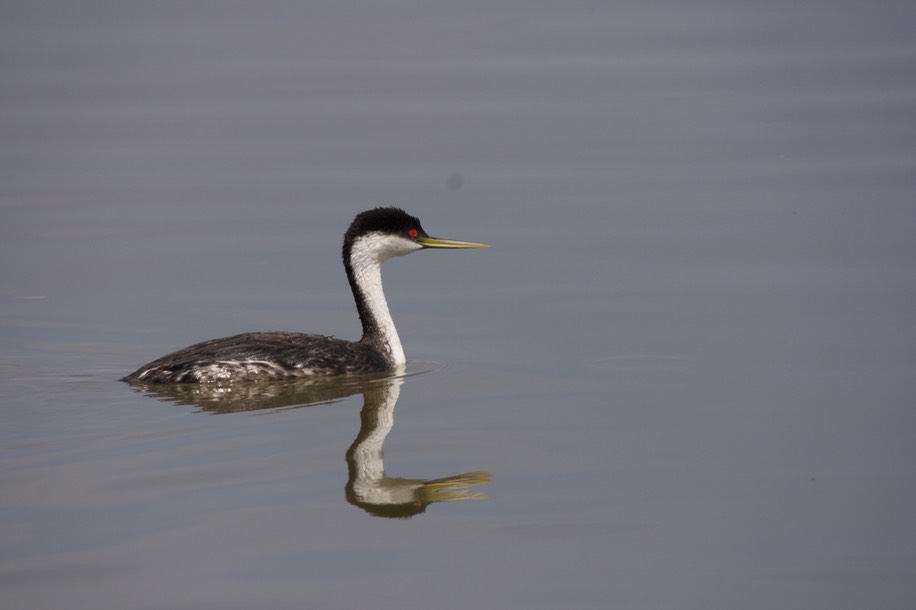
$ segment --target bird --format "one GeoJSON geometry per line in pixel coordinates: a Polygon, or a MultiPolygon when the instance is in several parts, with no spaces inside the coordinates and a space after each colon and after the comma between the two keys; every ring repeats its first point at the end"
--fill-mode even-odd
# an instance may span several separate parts
{"type": "Polygon", "coordinates": [[[383,290],[380,266],[390,258],[426,249],[460,249],[487,248],[487,244],[432,237],[425,232],[419,219],[396,207],[380,207],[358,213],[344,234],[342,253],[343,262],[362,327],[362,337],[356,342],[328,336],[290,332],[252,332],[200,342],[153,360],[122,379],[129,384],[166,384],[251,382],[309,377],[318,378],[389,371],[406,365],[406,357],[383,290]]]}

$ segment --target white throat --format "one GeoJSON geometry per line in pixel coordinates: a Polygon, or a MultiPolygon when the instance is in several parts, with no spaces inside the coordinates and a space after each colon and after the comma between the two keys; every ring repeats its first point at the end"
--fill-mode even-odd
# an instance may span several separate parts
{"type": "Polygon", "coordinates": [[[372,318],[381,335],[381,339],[389,354],[394,366],[406,364],[406,359],[383,289],[381,275],[381,264],[391,257],[405,255],[423,247],[410,240],[396,236],[377,233],[372,233],[355,239],[350,254],[350,263],[355,281],[365,300],[368,315],[372,318]]]}

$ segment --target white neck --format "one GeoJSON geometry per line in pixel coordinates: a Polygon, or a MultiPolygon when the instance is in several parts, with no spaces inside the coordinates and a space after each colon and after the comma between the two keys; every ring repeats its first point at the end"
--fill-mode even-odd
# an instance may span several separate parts
{"type": "Polygon", "coordinates": [[[364,309],[360,313],[363,318],[368,316],[369,320],[363,320],[364,332],[369,332],[368,327],[374,327],[373,336],[368,337],[364,334],[363,340],[373,342],[386,351],[393,366],[404,365],[406,359],[383,289],[381,275],[381,264],[389,258],[406,254],[421,248],[418,244],[402,238],[377,233],[363,236],[354,241],[350,254],[350,265],[358,293],[354,293],[355,298],[362,296],[364,309]]]}

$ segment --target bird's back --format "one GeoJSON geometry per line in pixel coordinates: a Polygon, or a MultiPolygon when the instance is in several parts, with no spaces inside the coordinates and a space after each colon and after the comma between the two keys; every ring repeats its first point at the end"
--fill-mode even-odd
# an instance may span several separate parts
{"type": "Polygon", "coordinates": [[[389,366],[382,354],[362,343],[343,340],[328,336],[285,332],[254,332],[201,342],[164,356],[146,365],[124,378],[128,383],[198,383],[272,380],[290,378],[367,373],[386,370],[389,366]]]}

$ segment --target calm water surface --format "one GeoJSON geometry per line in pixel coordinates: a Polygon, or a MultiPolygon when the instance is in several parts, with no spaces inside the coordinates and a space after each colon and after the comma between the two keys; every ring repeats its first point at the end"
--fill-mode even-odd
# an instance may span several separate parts
{"type": "Polygon", "coordinates": [[[0,600],[4,608],[723,608],[912,608],[916,602],[916,409],[916,43],[912,2],[729,3],[710,2],[422,6],[398,1],[362,4],[261,2],[257,9],[214,3],[10,3],[0,26],[0,460],[0,600]],[[491,243],[489,251],[419,253],[385,265],[386,289],[411,363],[402,374],[319,387],[285,384],[218,394],[140,392],[116,380],[146,361],[195,341],[252,330],[295,330],[358,337],[358,322],[339,259],[341,234],[356,211],[394,203],[421,217],[431,235],[491,243]]]}

